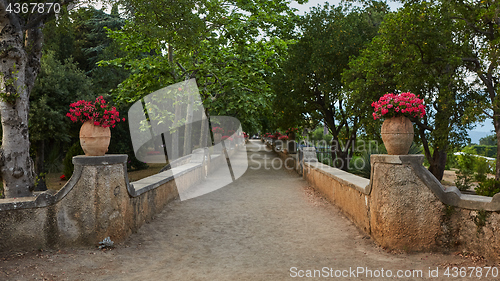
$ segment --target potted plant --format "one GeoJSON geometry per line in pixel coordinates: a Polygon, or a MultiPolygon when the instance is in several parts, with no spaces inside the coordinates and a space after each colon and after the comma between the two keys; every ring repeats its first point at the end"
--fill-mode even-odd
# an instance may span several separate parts
{"type": "Polygon", "coordinates": [[[409,149],[413,141],[414,132],[413,125],[409,118],[422,118],[426,113],[423,99],[409,92],[399,94],[389,93],[381,97],[378,102],[373,102],[374,111],[373,116],[374,120],[381,118],[386,118],[381,129],[381,136],[388,153],[391,155],[404,155],[408,154],[409,149]]]}
{"type": "Polygon", "coordinates": [[[220,127],[214,127],[213,126],[212,131],[214,138],[214,144],[220,143],[222,139],[222,134],[224,133],[224,129],[220,127]]]}
{"type": "Polygon", "coordinates": [[[118,122],[125,121],[125,118],[120,118],[118,112],[115,107],[111,107],[101,96],[94,101],[89,101],[81,100],[71,104],[70,105],[69,113],[66,114],[74,123],[79,121],[83,123],[80,131],[80,143],[86,156],[102,156],[107,152],[111,137],[110,128],[114,128],[118,122]]]}
{"type": "Polygon", "coordinates": [[[288,139],[289,141],[289,137],[286,135],[280,135],[278,138],[278,139],[280,142],[280,149],[287,150],[285,149],[284,148],[284,144],[287,143],[288,139]]]}

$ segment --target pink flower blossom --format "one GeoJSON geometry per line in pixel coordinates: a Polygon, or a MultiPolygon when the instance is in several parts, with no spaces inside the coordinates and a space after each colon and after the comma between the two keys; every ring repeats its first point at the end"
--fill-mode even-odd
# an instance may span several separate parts
{"type": "Polygon", "coordinates": [[[384,116],[384,117],[401,116],[399,115],[417,118],[422,118],[425,114],[425,106],[422,99],[410,92],[405,92],[400,94],[388,93],[381,97],[378,102],[372,102],[371,106],[374,108],[374,112],[372,115],[375,120],[384,116]]]}

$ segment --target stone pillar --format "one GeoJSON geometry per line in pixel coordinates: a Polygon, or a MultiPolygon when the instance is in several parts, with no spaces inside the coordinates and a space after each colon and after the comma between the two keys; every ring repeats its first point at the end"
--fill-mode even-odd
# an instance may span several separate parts
{"type": "Polygon", "coordinates": [[[371,181],[370,214],[371,235],[380,246],[390,249],[397,249],[407,251],[415,251],[437,249],[439,237],[443,232],[441,225],[442,218],[445,213],[445,206],[427,186],[421,181],[415,168],[423,163],[424,155],[371,155],[371,181]]]}
{"type": "Polygon", "coordinates": [[[54,238],[59,240],[53,244],[66,245],[95,245],[109,235],[113,241],[123,241],[131,232],[130,226],[133,225],[129,207],[130,198],[125,181],[127,155],[106,155],[104,156],[73,156],[73,163],[75,167],[75,171],[70,181],[76,181],[72,191],[62,195],[66,198],[55,205],[55,221],[57,232],[54,238]]]}

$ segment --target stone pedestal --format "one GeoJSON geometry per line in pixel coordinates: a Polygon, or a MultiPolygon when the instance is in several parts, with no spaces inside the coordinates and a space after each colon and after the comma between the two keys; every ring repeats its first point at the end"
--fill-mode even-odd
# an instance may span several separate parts
{"type": "Polygon", "coordinates": [[[371,235],[382,247],[407,251],[429,250],[437,247],[436,241],[442,233],[441,222],[445,207],[432,191],[420,180],[415,167],[422,164],[424,155],[371,155],[371,162],[372,176],[371,182],[370,213],[371,235]]]}

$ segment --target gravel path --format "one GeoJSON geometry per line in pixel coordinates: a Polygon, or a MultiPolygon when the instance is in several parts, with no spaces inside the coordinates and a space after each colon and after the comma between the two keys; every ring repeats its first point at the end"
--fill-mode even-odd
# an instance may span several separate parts
{"type": "MultiPolygon", "coordinates": [[[[71,249],[11,254],[0,258],[0,280],[291,280],[316,269],[316,276],[348,275],[341,280],[387,280],[388,269],[395,277],[399,273],[410,275],[419,274],[420,269],[422,277],[400,278],[406,280],[473,280],[466,278],[448,278],[443,275],[447,266],[484,266],[486,261],[462,257],[452,254],[400,254],[388,253],[375,245],[369,237],[357,229],[336,207],[325,201],[312,190],[304,180],[293,171],[272,169],[270,160],[276,157],[272,152],[266,152],[260,141],[251,141],[249,145],[250,168],[242,177],[229,185],[206,195],[184,201],[174,201],[150,223],[145,225],[125,242],[111,250],[81,249],[71,249]],[[439,266],[439,278],[429,278],[429,268],[435,269],[439,266]],[[268,157],[266,166],[264,166],[264,157],[268,157]],[[366,273],[358,273],[362,268],[366,273]]],[[[305,278],[311,280],[325,278],[305,278]]]]}

